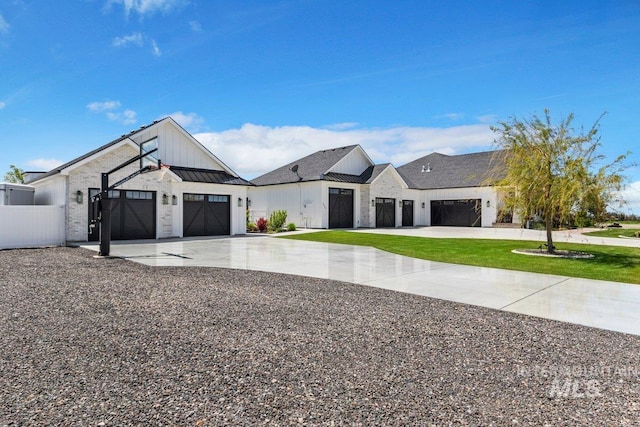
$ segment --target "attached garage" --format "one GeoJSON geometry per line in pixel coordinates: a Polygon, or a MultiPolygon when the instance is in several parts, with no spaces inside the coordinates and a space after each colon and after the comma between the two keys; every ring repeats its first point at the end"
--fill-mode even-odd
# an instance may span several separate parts
{"type": "Polygon", "coordinates": [[[183,194],[183,236],[198,236],[231,235],[231,230],[230,216],[231,208],[229,195],[193,194],[183,194]]]}
{"type": "Polygon", "coordinates": [[[354,224],[354,191],[351,189],[333,188],[329,188],[329,228],[353,228],[354,224]]]}
{"type": "MultiPolygon", "coordinates": [[[[108,193],[111,200],[111,240],[120,240],[151,239],[156,239],[156,192],[152,191],[126,190],[113,190],[108,193]]],[[[94,227],[89,230],[88,241],[99,241],[99,231],[98,227],[94,227]]],[[[96,201],[89,203],[89,220],[93,219],[97,210],[95,207],[96,201]]],[[[98,189],[93,188],[89,190],[90,197],[100,193],[98,189]]]]}
{"type": "Polygon", "coordinates": [[[469,199],[465,200],[439,200],[431,201],[431,226],[452,226],[475,227],[481,227],[482,205],[480,199],[469,199]]]}
{"type": "Polygon", "coordinates": [[[379,228],[391,227],[395,227],[395,207],[396,199],[388,198],[376,198],[376,227],[379,228]]]}

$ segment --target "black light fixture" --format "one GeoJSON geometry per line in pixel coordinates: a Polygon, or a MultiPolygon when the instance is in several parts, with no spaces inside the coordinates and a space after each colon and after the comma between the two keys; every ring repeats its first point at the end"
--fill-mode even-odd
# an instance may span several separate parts
{"type": "Polygon", "coordinates": [[[242,207],[243,205],[243,201],[241,197],[238,197],[237,202],[238,207],[242,207]]]}
{"type": "Polygon", "coordinates": [[[178,204],[178,200],[176,195],[172,195],[172,205],[176,205],[178,204]]]}
{"type": "Polygon", "coordinates": [[[251,201],[248,197],[247,200],[247,207],[251,207],[251,201]]]}
{"type": "Polygon", "coordinates": [[[165,193],[163,193],[162,199],[162,203],[163,205],[167,205],[168,203],[168,195],[165,193]]]}
{"type": "Polygon", "coordinates": [[[374,207],[375,205],[375,201],[373,198],[371,201],[371,206],[374,207]]]}
{"type": "Polygon", "coordinates": [[[422,202],[421,206],[424,210],[425,206],[425,202],[422,202]]]}
{"type": "Polygon", "coordinates": [[[83,202],[83,192],[80,190],[79,189],[76,193],[76,201],[78,204],[82,204],[83,202]]]}
{"type": "Polygon", "coordinates": [[[399,200],[399,207],[402,207],[403,205],[403,204],[402,200],[399,200]]]}

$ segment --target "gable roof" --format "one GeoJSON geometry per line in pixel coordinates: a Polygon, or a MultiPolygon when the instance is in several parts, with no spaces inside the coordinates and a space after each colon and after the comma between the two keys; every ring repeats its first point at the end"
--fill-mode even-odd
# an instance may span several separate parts
{"type": "Polygon", "coordinates": [[[416,189],[433,189],[478,187],[487,186],[503,177],[504,173],[503,151],[489,151],[483,152],[451,156],[438,153],[433,153],[406,164],[397,168],[397,170],[410,187],[416,189]]]}
{"type": "Polygon", "coordinates": [[[359,147],[357,144],[348,146],[318,151],[305,157],[289,163],[272,171],[255,178],[251,181],[256,185],[260,186],[290,183],[314,181],[328,179],[327,176],[356,176],[354,175],[329,173],[329,170],[341,160],[354,150],[359,147]],[[295,172],[291,169],[297,165],[297,171],[295,172]]]}
{"type": "MultiPolygon", "coordinates": [[[[248,183],[239,176],[205,147],[178,124],[172,117],[168,116],[160,120],[157,120],[148,125],[142,126],[138,129],[122,135],[118,138],[87,153],[55,168],[45,173],[39,174],[32,180],[28,183],[32,183],[60,173],[89,159],[93,156],[97,155],[104,151],[122,144],[129,144],[137,149],[140,146],[131,138],[136,135],[152,127],[160,124],[166,121],[172,123],[175,127],[208,155],[224,168],[224,172],[229,175],[248,183]]],[[[175,167],[170,168],[173,171],[175,167]]]]}

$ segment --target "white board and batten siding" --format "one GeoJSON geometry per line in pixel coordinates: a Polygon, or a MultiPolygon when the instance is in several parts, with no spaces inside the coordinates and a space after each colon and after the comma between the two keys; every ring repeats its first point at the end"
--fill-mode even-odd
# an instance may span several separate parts
{"type": "Polygon", "coordinates": [[[158,149],[157,156],[164,164],[203,169],[226,170],[224,166],[215,160],[214,156],[209,152],[198,142],[192,139],[170,122],[162,122],[157,125],[149,127],[149,129],[136,134],[132,139],[139,144],[157,137],[158,139],[158,149]]]}
{"type": "Polygon", "coordinates": [[[359,175],[367,169],[368,167],[374,165],[366,156],[362,150],[359,147],[353,150],[334,165],[328,172],[347,174],[354,175],[359,175]]]}
{"type": "Polygon", "coordinates": [[[53,205],[46,206],[30,205],[28,206],[0,206],[0,249],[25,248],[52,246],[65,246],[65,206],[53,205]]]}
{"type": "Polygon", "coordinates": [[[256,222],[260,217],[268,219],[271,213],[276,210],[287,210],[287,223],[294,223],[299,228],[323,228],[323,222],[322,218],[324,212],[322,191],[323,187],[319,181],[302,183],[294,183],[260,187],[251,187],[248,193],[251,205],[249,208],[251,221],[256,222]]]}

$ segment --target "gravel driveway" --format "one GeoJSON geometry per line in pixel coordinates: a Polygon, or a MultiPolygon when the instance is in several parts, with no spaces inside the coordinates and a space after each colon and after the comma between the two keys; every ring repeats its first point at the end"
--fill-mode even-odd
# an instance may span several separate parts
{"type": "Polygon", "coordinates": [[[233,425],[323,425],[501,426],[638,425],[640,418],[640,337],[600,330],[340,282],[259,272],[207,268],[149,267],[118,259],[93,259],[93,252],[82,249],[55,248],[0,251],[0,425],[179,425],[202,426],[233,425]]]}

